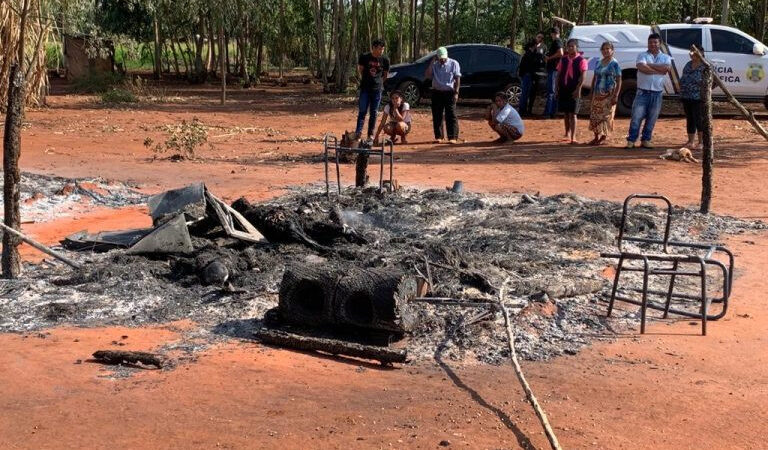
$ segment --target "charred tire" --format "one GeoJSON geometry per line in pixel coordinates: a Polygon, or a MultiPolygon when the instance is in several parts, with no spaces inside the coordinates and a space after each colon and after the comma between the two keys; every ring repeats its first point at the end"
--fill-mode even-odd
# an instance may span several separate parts
{"type": "Polygon", "coordinates": [[[521,84],[517,82],[513,82],[505,87],[504,92],[507,98],[507,102],[515,108],[517,109],[519,106],[520,97],[522,92],[521,84]]]}
{"type": "Polygon", "coordinates": [[[404,98],[406,102],[410,105],[417,105],[421,98],[421,93],[419,87],[415,82],[411,81],[404,81],[397,86],[397,90],[403,93],[404,98]]]}
{"type": "Polygon", "coordinates": [[[631,116],[632,106],[637,90],[637,79],[626,79],[622,81],[621,91],[619,94],[617,105],[617,114],[625,116],[631,116]]]}

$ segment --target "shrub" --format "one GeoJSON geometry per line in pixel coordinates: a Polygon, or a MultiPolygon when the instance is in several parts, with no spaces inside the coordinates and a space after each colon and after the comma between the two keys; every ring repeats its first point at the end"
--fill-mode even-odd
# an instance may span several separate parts
{"type": "Polygon", "coordinates": [[[161,154],[169,151],[173,152],[172,159],[195,159],[197,149],[208,141],[208,132],[203,123],[196,118],[191,121],[184,120],[179,124],[175,124],[165,125],[160,128],[168,134],[168,138],[162,143],[155,144],[151,138],[145,138],[144,143],[145,147],[150,148],[157,154],[161,154]]]}
{"type": "Polygon", "coordinates": [[[73,82],[73,88],[75,92],[82,93],[94,93],[99,94],[107,92],[122,80],[122,76],[114,73],[97,73],[90,73],[86,76],[78,78],[73,82]]]}
{"type": "Polygon", "coordinates": [[[101,94],[101,102],[106,103],[131,103],[138,102],[138,99],[134,93],[128,90],[121,88],[113,88],[101,94]]]}

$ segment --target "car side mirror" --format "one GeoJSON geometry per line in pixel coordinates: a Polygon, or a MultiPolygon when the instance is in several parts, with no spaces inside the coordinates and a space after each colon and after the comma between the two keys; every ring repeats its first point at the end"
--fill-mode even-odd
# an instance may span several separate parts
{"type": "Polygon", "coordinates": [[[766,49],[764,45],[760,43],[755,43],[753,46],[753,54],[761,56],[765,54],[766,53],[766,49]]]}

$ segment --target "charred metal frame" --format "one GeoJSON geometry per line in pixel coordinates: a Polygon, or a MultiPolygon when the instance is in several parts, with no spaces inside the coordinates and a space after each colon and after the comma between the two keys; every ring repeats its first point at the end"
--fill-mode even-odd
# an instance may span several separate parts
{"type": "Polygon", "coordinates": [[[645,332],[646,314],[647,308],[663,311],[665,319],[671,313],[702,320],[702,335],[706,335],[707,320],[717,320],[725,316],[728,306],[728,301],[732,290],[734,259],[733,253],[721,244],[673,241],[669,239],[672,215],[672,204],[665,196],[650,194],[632,194],[624,200],[621,222],[617,238],[618,253],[601,253],[602,257],[619,259],[606,315],[610,317],[616,299],[641,306],[641,334],[645,332]],[[625,236],[625,228],[630,202],[636,199],[659,200],[665,202],[667,209],[663,239],[655,239],[629,236],[625,236]],[[620,276],[623,271],[643,272],[643,284],[641,289],[629,289],[641,293],[642,297],[640,301],[617,294],[620,276]],[[709,299],[707,295],[707,269],[709,265],[721,271],[723,277],[722,296],[709,299]],[[676,279],[683,276],[699,277],[701,289],[699,295],[674,293],[676,279]],[[628,252],[622,249],[625,242],[660,245],[663,253],[628,252]],[[672,298],[698,300],[701,304],[700,313],[671,308],[672,298]],[[654,275],[670,276],[668,291],[648,290],[649,277],[654,275]],[[665,304],[648,301],[649,294],[665,297],[665,304]],[[708,310],[711,303],[721,304],[718,314],[710,314],[708,310]],[[729,259],[727,265],[713,256],[720,253],[729,259]],[[641,265],[623,265],[629,261],[641,261],[641,265]],[[683,270],[680,265],[695,266],[694,269],[683,270]],[[672,266],[661,266],[667,262],[672,266]]]}
{"type": "Polygon", "coordinates": [[[384,168],[385,158],[388,157],[389,161],[389,167],[390,183],[393,183],[394,161],[394,149],[393,142],[387,138],[383,139],[379,148],[373,149],[345,147],[340,146],[337,137],[331,134],[326,134],[323,141],[324,153],[324,164],[326,191],[326,196],[330,198],[329,163],[329,154],[332,150],[334,154],[338,194],[341,195],[341,189],[340,166],[339,155],[345,153],[364,154],[378,156],[380,159],[380,171],[379,190],[382,191],[384,182],[384,168]]]}

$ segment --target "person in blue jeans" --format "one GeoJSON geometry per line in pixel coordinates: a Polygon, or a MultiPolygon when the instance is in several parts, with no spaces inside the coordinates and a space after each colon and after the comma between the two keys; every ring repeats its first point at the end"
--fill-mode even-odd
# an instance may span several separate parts
{"type": "Polygon", "coordinates": [[[547,75],[546,85],[547,93],[547,97],[544,115],[549,118],[554,118],[557,108],[557,100],[555,95],[557,79],[557,65],[564,54],[563,45],[560,36],[560,32],[558,27],[554,27],[550,29],[551,42],[545,58],[547,75]]]}
{"type": "Polygon", "coordinates": [[[518,109],[522,115],[530,115],[535,101],[536,93],[538,86],[537,73],[544,68],[544,55],[540,50],[540,46],[538,42],[540,36],[543,40],[543,34],[539,33],[536,40],[532,40],[527,43],[525,47],[525,52],[521,59],[518,72],[521,77],[521,94],[519,100],[518,109]]]}
{"type": "Polygon", "coordinates": [[[377,113],[381,101],[383,86],[383,81],[387,78],[390,64],[388,58],[384,57],[383,53],[385,45],[384,41],[380,39],[375,39],[371,45],[371,52],[360,55],[357,68],[360,79],[360,92],[358,104],[358,111],[357,122],[355,131],[357,138],[361,137],[366,114],[369,115],[367,132],[368,140],[372,140],[376,125],[377,113]]]}
{"type": "Polygon", "coordinates": [[[661,36],[656,33],[651,33],[648,38],[648,51],[639,54],[636,60],[637,74],[637,93],[632,106],[631,120],[628,134],[626,148],[633,148],[639,136],[641,140],[641,147],[650,149],[654,148],[652,141],[652,134],[662,106],[662,98],[665,79],[670,70],[671,64],[671,58],[660,51],[661,36]],[[640,127],[643,122],[642,135],[640,135],[640,127]]]}

